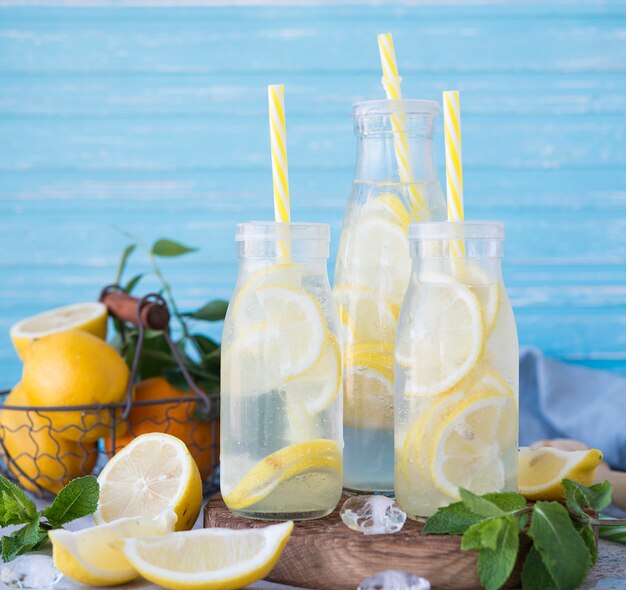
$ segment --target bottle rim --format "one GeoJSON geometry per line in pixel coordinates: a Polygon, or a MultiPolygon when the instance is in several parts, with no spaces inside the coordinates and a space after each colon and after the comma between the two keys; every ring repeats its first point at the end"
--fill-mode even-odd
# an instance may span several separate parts
{"type": "Polygon", "coordinates": [[[287,222],[261,221],[250,221],[236,224],[235,241],[240,242],[255,240],[271,240],[282,239],[293,241],[312,240],[330,242],[330,225],[321,223],[287,222]]]}
{"type": "Polygon", "coordinates": [[[423,115],[436,116],[440,113],[440,108],[438,103],[434,100],[420,99],[393,99],[391,100],[367,100],[354,103],[352,107],[352,115],[355,119],[363,117],[388,116],[400,114],[407,116],[423,115]]]}
{"type": "Polygon", "coordinates": [[[438,222],[419,222],[410,224],[408,232],[409,240],[443,240],[466,239],[487,239],[504,240],[504,223],[497,221],[440,221],[438,222]]]}

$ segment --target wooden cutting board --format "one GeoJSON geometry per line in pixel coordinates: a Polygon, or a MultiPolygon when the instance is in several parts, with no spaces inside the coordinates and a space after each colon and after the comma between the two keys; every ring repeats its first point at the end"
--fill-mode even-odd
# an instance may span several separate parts
{"type": "MultiPolygon", "coordinates": [[[[266,579],[275,582],[318,590],[355,590],[363,579],[383,570],[396,569],[416,574],[430,580],[433,590],[477,590],[482,589],[476,571],[477,552],[460,551],[460,536],[446,535],[421,535],[422,524],[408,519],[401,532],[390,535],[373,535],[367,536],[349,529],[343,523],[339,515],[339,509],[346,498],[342,498],[336,510],[324,519],[296,522],[294,530],[278,563],[266,579]]],[[[207,502],[204,517],[204,527],[222,527],[236,529],[250,527],[264,527],[270,523],[238,518],[230,513],[218,494],[207,502]]],[[[505,588],[515,588],[520,586],[520,564],[519,561],[505,588]]]]}

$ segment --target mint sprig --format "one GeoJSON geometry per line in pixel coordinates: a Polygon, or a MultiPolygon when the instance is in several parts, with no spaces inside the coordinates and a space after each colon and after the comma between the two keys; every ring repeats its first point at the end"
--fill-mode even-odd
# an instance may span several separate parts
{"type": "Polygon", "coordinates": [[[543,590],[554,588],[561,590],[573,590],[580,585],[597,559],[597,546],[593,530],[594,526],[623,525],[623,521],[600,521],[587,512],[603,510],[611,502],[611,484],[606,482],[588,487],[568,479],[562,481],[566,494],[565,505],[556,501],[539,501],[530,505],[523,496],[512,492],[486,494],[481,496],[460,488],[461,501],[440,509],[427,521],[423,530],[423,534],[462,534],[461,550],[478,550],[477,568],[481,584],[488,590],[497,590],[503,586],[511,574],[517,560],[522,536],[530,547],[522,568],[522,590],[543,590]]]}
{"type": "Polygon", "coordinates": [[[0,539],[0,554],[5,563],[26,552],[39,548],[48,539],[48,531],[95,512],[99,498],[99,484],[94,476],[85,476],[72,480],[60,491],[51,504],[39,512],[35,504],[18,485],[0,474],[0,526],[25,525],[0,539]]]}

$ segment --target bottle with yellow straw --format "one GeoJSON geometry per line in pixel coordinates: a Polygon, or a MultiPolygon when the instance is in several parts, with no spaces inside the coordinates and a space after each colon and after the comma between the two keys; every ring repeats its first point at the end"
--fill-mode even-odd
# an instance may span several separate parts
{"type": "Polygon", "coordinates": [[[429,517],[440,507],[459,500],[459,487],[478,494],[517,490],[518,409],[518,345],[515,321],[501,276],[503,225],[495,222],[464,222],[460,104],[458,91],[444,92],[444,113],[448,222],[413,223],[409,228],[409,239],[413,263],[411,280],[400,314],[395,354],[395,498],[411,518],[429,517]]]}
{"type": "Polygon", "coordinates": [[[340,314],[344,352],[344,415],[345,457],[344,485],[351,490],[362,492],[392,492],[394,480],[393,467],[393,355],[398,312],[408,283],[411,264],[407,234],[409,224],[416,221],[445,219],[445,203],[434,160],[432,140],[435,122],[439,109],[436,102],[424,100],[403,100],[392,37],[387,33],[378,36],[382,75],[382,84],[388,100],[363,101],[354,105],[353,114],[358,143],[357,162],[352,191],[345,216],[334,279],[334,292],[340,314]]]}
{"type": "Polygon", "coordinates": [[[249,518],[277,520],[318,518],[330,514],[342,494],[342,365],[338,335],[339,323],[327,275],[330,232],[327,224],[291,223],[283,85],[268,87],[270,140],[275,222],[244,222],[237,226],[236,239],[240,262],[239,275],[223,327],[221,366],[221,489],[225,503],[235,515],[249,518]]]}

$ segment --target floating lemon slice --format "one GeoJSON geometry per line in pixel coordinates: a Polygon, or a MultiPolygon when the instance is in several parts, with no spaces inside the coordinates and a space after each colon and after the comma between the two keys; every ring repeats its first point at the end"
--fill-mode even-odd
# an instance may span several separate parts
{"type": "Polygon", "coordinates": [[[94,516],[95,524],[104,524],[120,518],[134,516],[155,517],[168,510],[174,511],[178,518],[176,525],[176,530],[185,530],[192,527],[199,513],[202,502],[202,486],[200,474],[195,461],[184,443],[176,437],[161,433],[148,433],[136,438],[109,460],[98,477],[100,488],[99,504],[94,516]]]}
{"type": "Polygon", "coordinates": [[[351,365],[345,367],[344,396],[344,425],[353,428],[362,428],[388,430],[393,429],[394,407],[392,374],[386,369],[382,372],[374,368],[363,365],[351,365]]]}
{"type": "Polygon", "coordinates": [[[319,471],[331,471],[340,472],[342,467],[341,453],[335,441],[328,439],[320,439],[289,445],[269,455],[260,461],[235,485],[233,489],[224,494],[224,501],[231,510],[242,510],[255,504],[268,496],[281,483],[291,478],[306,472],[319,471]]]}
{"type": "Polygon", "coordinates": [[[116,547],[116,543],[124,538],[151,535],[162,535],[174,530],[177,517],[170,511],[154,519],[141,516],[118,519],[110,523],[75,531],[60,529],[51,530],[48,535],[52,544],[54,564],[59,571],[69,578],[82,584],[99,586],[123,584],[138,577],[138,572],[133,568],[120,550],[116,547]]]}
{"type": "Polygon", "coordinates": [[[385,218],[398,224],[407,229],[412,220],[410,215],[406,208],[402,199],[393,193],[384,193],[373,199],[367,202],[363,208],[364,213],[368,214],[381,215],[385,218]]]}
{"type": "Polygon", "coordinates": [[[106,336],[108,311],[104,304],[97,302],[89,302],[70,305],[42,313],[19,321],[10,328],[10,336],[14,347],[19,357],[23,360],[25,351],[33,341],[48,335],[69,330],[81,330],[92,334],[104,340],[106,336]]]}
{"type": "Polygon", "coordinates": [[[143,577],[159,586],[173,590],[230,590],[245,587],[266,576],[276,564],[293,530],[293,522],[287,522],[261,528],[236,530],[208,528],[156,537],[146,537],[130,538],[123,541],[122,549],[129,562],[143,577]]]}
{"type": "Polygon", "coordinates": [[[439,394],[455,386],[476,366],[484,347],[485,334],[482,314],[479,301],[470,289],[445,274],[422,274],[420,286],[414,291],[411,307],[419,312],[410,328],[411,334],[399,334],[395,354],[396,362],[406,370],[406,376],[409,386],[405,391],[406,396],[430,396],[439,394]]]}
{"type": "Polygon", "coordinates": [[[483,394],[456,404],[441,421],[430,450],[430,465],[432,481],[438,489],[452,498],[459,499],[458,488],[463,487],[477,494],[502,491],[506,483],[505,475],[506,471],[505,461],[517,447],[517,411],[514,399],[508,396],[483,394]]]}
{"type": "Polygon", "coordinates": [[[457,279],[469,287],[479,300],[484,316],[486,334],[491,332],[496,322],[500,306],[501,296],[501,290],[498,281],[493,280],[485,270],[477,264],[469,262],[462,258],[452,260],[457,279]]]}
{"type": "Polygon", "coordinates": [[[594,449],[579,451],[566,451],[549,447],[534,449],[523,447],[519,449],[518,464],[518,491],[527,498],[533,500],[565,500],[565,493],[561,482],[565,478],[571,479],[587,486],[592,484],[596,469],[603,457],[601,451],[594,449]]]}

